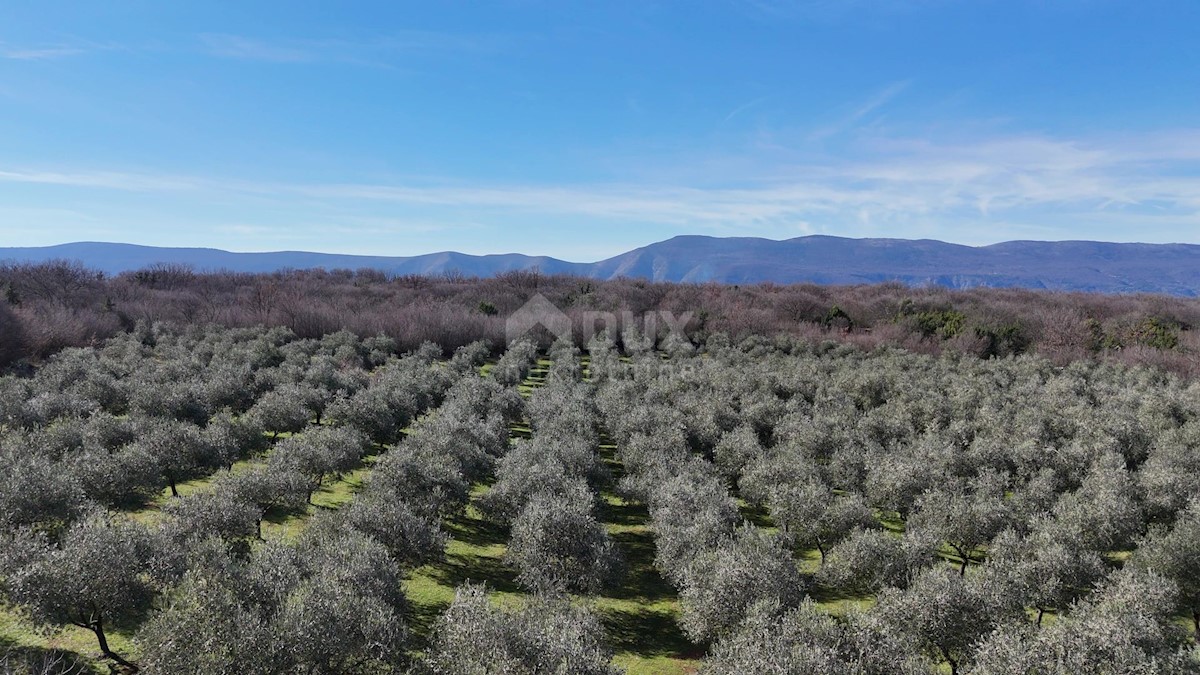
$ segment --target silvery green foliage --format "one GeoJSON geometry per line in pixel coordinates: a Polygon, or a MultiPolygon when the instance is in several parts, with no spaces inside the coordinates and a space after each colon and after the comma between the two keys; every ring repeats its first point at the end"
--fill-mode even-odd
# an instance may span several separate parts
{"type": "Polygon", "coordinates": [[[586,495],[588,500],[592,500],[591,491],[585,479],[569,474],[563,464],[550,457],[543,461],[536,460],[526,461],[527,453],[518,454],[514,452],[503,458],[497,471],[497,480],[491,489],[478,500],[478,507],[489,518],[501,524],[511,524],[529,501],[538,494],[562,495],[569,493],[586,495]]]}
{"type": "Polygon", "coordinates": [[[54,534],[83,514],[86,499],[83,490],[75,476],[61,474],[61,467],[49,458],[20,445],[11,447],[0,446],[0,505],[0,532],[26,527],[54,534]]]}
{"type": "Polygon", "coordinates": [[[713,457],[714,462],[724,475],[731,480],[740,476],[750,463],[763,457],[765,452],[758,435],[750,425],[742,425],[729,432],[724,433],[714,448],[713,457]]]}
{"type": "Polygon", "coordinates": [[[1010,523],[1011,515],[1001,485],[985,476],[975,481],[933,487],[922,494],[918,499],[908,525],[913,531],[920,531],[946,542],[960,559],[960,573],[964,572],[976,550],[987,543],[1010,523]]]}
{"type": "Polygon", "coordinates": [[[101,512],[96,512],[72,525],[56,543],[43,535],[25,531],[16,533],[3,547],[7,551],[0,558],[0,589],[9,603],[25,610],[37,622],[52,626],[75,625],[93,631],[105,656],[124,665],[125,659],[110,650],[106,640],[107,631],[116,626],[127,625],[148,610],[154,597],[155,554],[149,534],[140,526],[101,512]]]}
{"type": "Polygon", "coordinates": [[[998,628],[977,645],[973,665],[965,671],[974,675],[995,675],[1015,673],[1042,674],[1110,673],[1167,674],[1200,672],[1200,664],[1184,630],[1173,620],[1172,609],[1175,605],[1175,587],[1170,581],[1152,573],[1129,570],[1116,573],[1094,596],[1077,604],[1047,627],[1038,628],[1027,623],[1013,622],[998,628]]]}
{"type": "Polygon", "coordinates": [[[301,672],[325,675],[386,672],[404,664],[407,634],[402,617],[406,604],[399,591],[400,577],[394,563],[379,544],[360,534],[320,521],[293,546],[271,541],[254,551],[248,559],[230,558],[221,547],[200,545],[184,579],[164,598],[163,609],[142,627],[137,637],[147,655],[146,673],[208,672],[268,674],[282,672],[301,672]]]}
{"type": "Polygon", "coordinates": [[[1181,513],[1173,525],[1156,527],[1141,541],[1128,562],[1128,566],[1134,569],[1147,570],[1174,583],[1178,591],[1176,596],[1179,610],[1191,618],[1194,632],[1200,635],[1200,501],[1194,501],[1181,513]]]}
{"type": "Polygon", "coordinates": [[[621,369],[620,356],[614,344],[607,331],[601,331],[590,337],[587,347],[589,358],[589,371],[590,379],[593,384],[599,385],[606,382],[621,369]]]}
{"type": "Polygon", "coordinates": [[[467,585],[459,588],[453,603],[435,624],[431,645],[415,671],[420,675],[489,675],[496,673],[535,675],[566,673],[573,675],[617,675],[618,669],[610,664],[610,655],[599,641],[603,631],[599,621],[584,608],[570,603],[567,599],[533,597],[518,609],[501,609],[490,604],[484,587],[467,585]]]}
{"type": "Polygon", "coordinates": [[[816,578],[825,586],[846,592],[862,594],[875,593],[887,587],[906,588],[921,571],[938,561],[936,554],[940,541],[917,532],[899,536],[884,529],[856,529],[829,550],[816,578]]]}
{"type": "Polygon", "coordinates": [[[211,446],[207,442],[200,428],[190,423],[161,418],[143,417],[133,420],[137,436],[132,447],[143,451],[153,459],[158,467],[161,478],[159,489],[166,486],[175,494],[177,484],[206,473],[219,464],[219,458],[213,455],[211,446]]]}
{"type": "Polygon", "coordinates": [[[88,450],[64,459],[65,468],[79,483],[89,499],[110,507],[139,505],[144,503],[163,489],[162,468],[158,458],[154,456],[146,446],[135,442],[114,450],[88,450]]]}
{"type": "Polygon", "coordinates": [[[512,523],[510,539],[504,558],[506,563],[518,570],[517,581],[534,592],[571,592],[593,593],[615,581],[621,570],[620,555],[601,523],[597,521],[593,512],[592,497],[588,492],[572,491],[561,495],[545,493],[539,493],[530,498],[512,523]]]}
{"type": "Polygon", "coordinates": [[[106,412],[100,412],[87,418],[83,432],[83,441],[85,450],[111,452],[132,442],[136,437],[136,431],[130,419],[126,417],[118,417],[106,412]]]}
{"type": "Polygon", "coordinates": [[[470,485],[462,474],[462,466],[453,455],[433,451],[412,437],[387,453],[372,467],[368,490],[383,490],[409,502],[418,512],[431,517],[446,516],[463,511],[468,501],[470,485]]]}
{"type": "Polygon", "coordinates": [[[1148,518],[1161,522],[1169,521],[1181,510],[1200,497],[1200,424],[1193,420],[1179,427],[1164,430],[1149,451],[1147,459],[1137,470],[1135,478],[1144,497],[1148,518]]]}
{"type": "Polygon", "coordinates": [[[1091,465],[1078,489],[1063,495],[1052,509],[1053,516],[1066,528],[1080,538],[1084,546],[1096,551],[1117,550],[1129,546],[1144,528],[1143,513],[1135,483],[1124,466],[1124,460],[1114,453],[1108,452],[1097,457],[1091,465]]]}
{"type": "Polygon", "coordinates": [[[1034,608],[1037,612],[1036,622],[1040,623],[1046,610],[1061,610],[1088,593],[1109,570],[1100,554],[1086,547],[1080,537],[1054,520],[1040,517],[1024,537],[1013,530],[1007,530],[994,539],[988,548],[988,559],[982,571],[983,575],[999,580],[1007,586],[1023,605],[1034,608]]]}
{"type": "Polygon", "coordinates": [[[670,331],[660,344],[659,349],[674,358],[679,358],[688,357],[694,355],[696,351],[695,345],[680,331],[670,331]]]}
{"type": "Polygon", "coordinates": [[[256,504],[233,491],[217,489],[218,490],[200,492],[182,497],[167,504],[164,510],[172,522],[174,532],[183,538],[216,536],[226,540],[231,540],[257,537],[261,512],[256,504]]]}
{"type": "Polygon", "coordinates": [[[779,537],[764,532],[747,524],[736,531],[734,537],[712,548],[699,550],[686,569],[680,595],[682,616],[681,623],[688,636],[696,642],[707,641],[733,633],[756,604],[767,602],[781,609],[797,606],[805,594],[804,585],[789,551],[779,537]]]}
{"type": "Polygon", "coordinates": [[[1016,620],[1023,615],[1023,608],[1013,600],[1006,587],[993,585],[988,579],[975,575],[964,576],[945,566],[937,566],[922,571],[906,589],[886,588],[877,595],[877,604],[864,619],[876,630],[888,633],[904,643],[918,647],[933,663],[946,662],[956,674],[971,663],[975,644],[999,626],[1016,620]]]}
{"type": "Polygon", "coordinates": [[[493,347],[488,340],[478,340],[458,348],[449,362],[450,369],[463,373],[476,369],[484,364],[491,353],[493,347]]]}
{"type": "Polygon", "coordinates": [[[272,467],[268,465],[243,472],[224,476],[217,480],[214,490],[218,492],[227,492],[237,499],[257,506],[259,523],[271,508],[294,509],[302,507],[307,500],[311,483],[311,479],[296,469],[288,467],[272,467]]]}
{"type": "Polygon", "coordinates": [[[289,437],[277,444],[270,456],[269,466],[272,471],[295,471],[309,478],[309,494],[317,490],[327,475],[337,475],[353,469],[370,448],[369,441],[364,435],[352,428],[323,427],[313,427],[304,433],[289,437]]]}
{"type": "Polygon", "coordinates": [[[818,480],[777,483],[770,491],[768,502],[774,521],[782,528],[785,535],[793,544],[803,549],[817,548],[823,562],[827,551],[857,528],[868,528],[877,526],[878,522],[873,513],[860,496],[854,493],[838,495],[827,485],[818,480]]]}
{"type": "Polygon", "coordinates": [[[887,633],[872,630],[853,618],[847,622],[840,622],[806,599],[799,607],[785,611],[771,603],[763,603],[752,608],[745,622],[733,633],[717,641],[701,669],[702,675],[740,675],[751,673],[766,675],[808,675],[814,673],[837,675],[922,675],[929,673],[928,664],[914,658],[907,646],[887,633]]]}
{"type": "Polygon", "coordinates": [[[210,463],[227,468],[231,467],[236,461],[266,450],[268,446],[268,440],[261,425],[250,416],[235,416],[227,411],[222,411],[213,416],[203,431],[203,440],[210,454],[210,463]]]}
{"type": "Polygon", "coordinates": [[[546,377],[548,383],[559,380],[569,382],[579,381],[582,377],[582,367],[580,361],[580,350],[571,341],[565,341],[560,338],[553,343],[547,353],[552,362],[546,377]]]}
{"type": "Polygon", "coordinates": [[[311,423],[320,418],[330,395],[322,390],[307,384],[287,382],[263,394],[245,414],[265,430],[275,435],[302,431],[311,423]]]}
{"type": "Polygon", "coordinates": [[[373,371],[370,385],[352,394],[339,394],[325,408],[325,417],[332,425],[352,427],[369,437],[373,442],[382,445],[393,444],[400,439],[402,430],[414,421],[416,417],[440,402],[453,382],[455,375],[452,371],[432,364],[428,349],[386,363],[373,371]]]}
{"type": "Polygon", "coordinates": [[[732,535],[739,518],[736,506],[723,485],[711,476],[691,473],[664,479],[649,505],[656,536],[656,565],[666,578],[677,585],[683,583],[693,560],[701,553],[714,550],[732,535]]]}
{"type": "Polygon", "coordinates": [[[315,417],[319,399],[315,394],[315,390],[290,383],[281,385],[260,397],[246,414],[258,425],[275,436],[281,433],[296,433],[302,431],[315,417]]]}
{"type": "Polygon", "coordinates": [[[535,361],[537,354],[537,346],[532,342],[524,339],[520,339],[512,342],[491,370],[492,377],[500,384],[507,387],[514,387],[522,382],[527,376],[535,361]]]}
{"type": "Polygon", "coordinates": [[[654,337],[646,334],[638,328],[636,324],[632,323],[623,324],[620,334],[620,340],[624,352],[631,355],[643,355],[649,353],[654,347],[654,337]]]}
{"type": "Polygon", "coordinates": [[[420,506],[421,495],[406,496],[376,487],[357,495],[349,506],[345,507],[344,520],[347,525],[370,536],[385,547],[394,560],[406,566],[413,567],[442,558],[448,538],[439,525],[435,511],[428,512],[420,506]]]}

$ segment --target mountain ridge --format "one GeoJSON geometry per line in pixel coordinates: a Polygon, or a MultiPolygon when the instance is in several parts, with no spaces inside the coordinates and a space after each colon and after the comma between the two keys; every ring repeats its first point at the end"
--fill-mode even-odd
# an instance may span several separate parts
{"type": "Polygon", "coordinates": [[[860,284],[894,281],[916,286],[936,285],[954,288],[1015,287],[1112,293],[1160,293],[1191,297],[1200,296],[1200,245],[1127,243],[1074,240],[1053,242],[1017,240],[976,247],[927,239],[912,240],[892,238],[853,239],[826,235],[813,235],[780,240],[751,237],[720,238],[702,235],[680,235],[594,262],[571,262],[552,257],[512,253],[476,255],[447,251],[411,256],[369,256],[301,251],[235,252],[203,247],[161,247],[105,242],[75,242],[53,246],[0,248],[0,261],[27,263],[66,258],[111,275],[164,263],[187,264],[199,271],[269,272],[287,269],[375,269],[391,274],[427,274],[457,273],[484,278],[509,271],[537,269],[545,274],[567,274],[598,279],[632,277],[671,282],[860,284]]]}

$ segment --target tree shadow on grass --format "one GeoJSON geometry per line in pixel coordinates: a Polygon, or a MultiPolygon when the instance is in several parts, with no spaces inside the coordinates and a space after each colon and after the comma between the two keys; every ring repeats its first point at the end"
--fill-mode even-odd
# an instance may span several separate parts
{"type": "Polygon", "coordinates": [[[601,504],[601,518],[603,523],[622,526],[639,526],[644,525],[648,518],[647,512],[644,505],[634,503],[618,499],[614,501],[604,500],[601,504]]]}
{"type": "Polygon", "coordinates": [[[515,581],[516,573],[498,558],[465,554],[453,554],[448,554],[445,562],[435,565],[429,576],[436,581],[439,585],[456,588],[466,583],[486,583],[491,590],[507,593],[518,593],[523,591],[515,581]]]}
{"type": "Polygon", "coordinates": [[[676,595],[675,589],[661,576],[654,565],[655,547],[652,533],[645,530],[613,533],[611,537],[618,546],[624,556],[626,565],[626,574],[621,584],[605,593],[606,597],[623,600],[636,600],[643,604],[648,604],[663,600],[673,599],[676,595]]]}
{"type": "Polygon", "coordinates": [[[447,530],[454,540],[478,547],[486,547],[498,545],[506,545],[509,537],[507,528],[500,524],[481,517],[474,517],[467,515],[461,515],[453,518],[447,524],[447,530]]]}
{"type": "Polygon", "coordinates": [[[409,629],[415,638],[416,644],[422,647],[428,644],[429,640],[432,635],[433,629],[439,617],[449,608],[450,604],[445,602],[433,602],[425,604],[411,603],[405,616],[409,629]]]}
{"type": "Polygon", "coordinates": [[[4,640],[0,640],[0,673],[11,675],[92,675],[100,671],[92,660],[77,653],[65,650],[26,646],[20,646],[4,640]]]}
{"type": "Polygon", "coordinates": [[[630,652],[648,658],[661,656],[685,659],[697,658],[703,654],[703,648],[690,642],[679,627],[674,612],[662,610],[641,609],[630,611],[614,608],[604,608],[596,611],[605,630],[606,643],[617,652],[630,652]]]}

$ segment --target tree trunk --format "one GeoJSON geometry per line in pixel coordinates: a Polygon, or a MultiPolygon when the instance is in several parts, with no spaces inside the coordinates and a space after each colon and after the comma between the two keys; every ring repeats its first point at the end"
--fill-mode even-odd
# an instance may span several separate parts
{"type": "Polygon", "coordinates": [[[960,576],[965,576],[965,572],[970,562],[968,553],[958,546],[954,544],[949,544],[954,551],[959,554],[961,561],[959,569],[960,576]]]}
{"type": "Polygon", "coordinates": [[[1194,631],[1196,636],[1196,640],[1200,641],[1200,611],[1195,611],[1195,609],[1192,613],[1194,631]]]}
{"type": "Polygon", "coordinates": [[[820,556],[819,561],[819,565],[822,566],[824,565],[826,555],[825,548],[819,539],[816,543],[816,547],[818,551],[820,556]]]}
{"type": "Polygon", "coordinates": [[[950,657],[947,651],[943,647],[939,646],[938,649],[944,659],[950,667],[951,675],[958,675],[958,663],[954,659],[950,657]]]}
{"type": "Polygon", "coordinates": [[[139,669],[137,665],[125,659],[111,650],[108,644],[101,619],[96,619],[89,627],[95,634],[102,652],[104,656],[114,661],[123,667],[130,673],[136,673],[139,669]]]}
{"type": "Polygon", "coordinates": [[[168,478],[170,490],[173,497],[180,497],[177,489],[176,482],[173,478],[168,478]]]}
{"type": "Polygon", "coordinates": [[[1045,610],[1045,609],[1039,606],[1037,609],[1036,625],[1041,626],[1042,622],[1045,610]]]}

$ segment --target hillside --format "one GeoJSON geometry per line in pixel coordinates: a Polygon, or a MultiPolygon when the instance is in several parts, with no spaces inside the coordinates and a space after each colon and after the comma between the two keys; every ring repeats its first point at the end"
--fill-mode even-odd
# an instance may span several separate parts
{"type": "Polygon", "coordinates": [[[810,236],[779,241],[757,238],[721,238],[702,236],[679,236],[596,262],[575,263],[544,256],[513,254],[479,256],[448,252],[411,256],[362,256],[289,251],[256,253],[238,253],[206,248],[162,248],[126,244],[85,242],[33,248],[0,248],[0,261],[37,262],[54,259],[77,260],[91,268],[114,274],[160,263],[181,263],[199,270],[255,272],[313,268],[370,268],[397,275],[458,273],[474,277],[488,277],[508,271],[537,269],[546,274],[569,274],[603,280],[630,277],[675,282],[860,284],[896,281],[915,286],[933,285],[951,288],[1008,287],[1110,293],[1159,293],[1193,297],[1200,294],[1200,245],[1117,243],[1078,241],[1049,242],[1013,241],[975,248],[931,240],[868,239],[810,236]]]}

